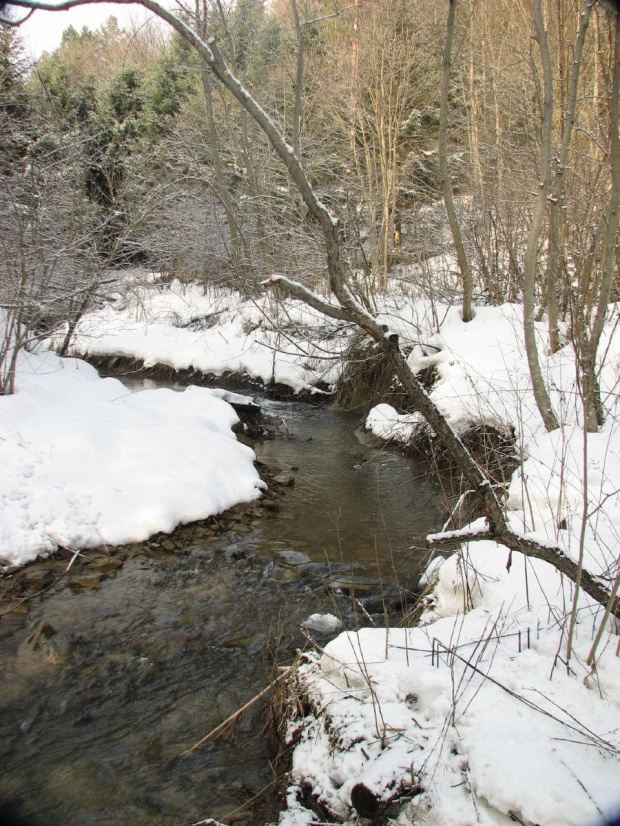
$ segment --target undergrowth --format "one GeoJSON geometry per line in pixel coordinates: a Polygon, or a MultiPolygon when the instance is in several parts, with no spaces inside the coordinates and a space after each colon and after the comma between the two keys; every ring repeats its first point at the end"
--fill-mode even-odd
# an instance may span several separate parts
{"type": "MultiPolygon", "coordinates": [[[[336,388],[336,401],[339,407],[346,410],[358,410],[366,412],[379,403],[388,403],[399,412],[407,412],[411,410],[410,398],[393,374],[393,368],[381,352],[376,343],[372,341],[363,333],[358,333],[353,336],[344,356],[345,364],[336,388]]],[[[431,389],[439,376],[433,366],[424,370],[418,377],[427,390],[431,389]]]]}
{"type": "MultiPolygon", "coordinates": [[[[462,504],[455,514],[450,529],[461,528],[483,513],[477,500],[473,497],[462,497],[469,486],[444,445],[425,425],[416,430],[408,446],[413,455],[422,459],[428,464],[441,487],[448,510],[452,513],[459,498],[463,498],[462,504]]],[[[513,427],[502,430],[483,424],[473,424],[459,436],[465,446],[494,486],[506,491],[513,474],[519,463],[515,445],[516,437],[513,427]]]]}

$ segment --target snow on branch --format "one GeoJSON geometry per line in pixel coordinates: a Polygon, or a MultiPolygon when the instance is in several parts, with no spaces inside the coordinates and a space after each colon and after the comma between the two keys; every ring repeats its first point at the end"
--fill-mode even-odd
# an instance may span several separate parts
{"type": "Polygon", "coordinates": [[[453,544],[457,542],[478,541],[492,539],[494,538],[488,524],[481,527],[467,527],[462,529],[451,531],[444,531],[437,533],[427,535],[426,540],[427,544],[432,547],[439,547],[453,544]]]}
{"type": "Polygon", "coordinates": [[[279,275],[274,275],[260,283],[267,289],[277,288],[282,290],[289,295],[293,297],[301,300],[311,307],[327,316],[335,319],[350,322],[355,321],[348,312],[342,308],[328,302],[317,294],[311,291],[300,283],[279,275]]]}

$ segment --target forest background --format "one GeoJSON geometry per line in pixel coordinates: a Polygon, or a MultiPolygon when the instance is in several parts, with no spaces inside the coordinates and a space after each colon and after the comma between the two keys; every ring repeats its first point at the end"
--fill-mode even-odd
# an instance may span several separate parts
{"type": "MultiPolygon", "coordinates": [[[[610,300],[614,297],[620,200],[620,44],[618,21],[603,4],[517,4],[495,21],[483,3],[468,5],[459,17],[453,0],[443,22],[432,4],[356,3],[349,8],[240,2],[228,9],[218,0],[173,15],[147,2],[177,33],[168,41],[150,24],[129,35],[111,18],[99,33],[68,29],[59,50],[43,58],[29,75],[22,69],[11,28],[3,32],[7,210],[0,233],[6,270],[2,354],[2,390],[12,393],[17,355],[35,339],[65,324],[60,354],[67,354],[75,328],[86,311],[104,299],[117,270],[137,263],[184,280],[226,283],[250,297],[263,284],[301,299],[332,318],[356,325],[374,340],[390,372],[395,373],[412,405],[423,414],[483,503],[495,538],[521,550],[524,543],[508,529],[499,500],[441,413],[429,401],[392,335],[375,320],[376,298],[390,286],[427,298],[434,316],[436,303],[461,301],[463,322],[473,319],[475,303],[523,302],[523,340],[537,409],[548,432],[561,425],[541,369],[535,321],[548,320],[546,355],[572,343],[585,430],[595,433],[605,420],[597,357],[610,300]],[[339,307],[316,297],[328,284],[339,307]],[[436,266],[437,253],[452,250],[443,272],[436,266]],[[238,108],[219,93],[223,85],[242,105],[238,108]],[[252,93],[266,101],[272,118],[253,100],[252,93]]],[[[573,566],[553,561],[598,599],[608,599],[573,566]]],[[[546,558],[544,545],[526,551],[546,558]]]]}
{"type": "MultiPolygon", "coordinates": [[[[449,3],[450,15],[435,3],[394,0],[354,3],[242,0],[230,7],[218,0],[182,10],[182,18],[203,37],[214,36],[230,68],[264,107],[293,148],[320,200],[339,216],[342,247],[353,268],[355,288],[368,307],[388,283],[441,300],[462,301],[465,319],[473,314],[472,303],[524,302],[526,344],[536,317],[548,317],[550,351],[572,339],[580,365],[592,430],[603,420],[593,364],[603,318],[615,290],[618,181],[617,96],[614,92],[615,17],[605,5],[587,2],[449,3]],[[454,250],[442,273],[423,265],[436,255],[454,250]]],[[[3,386],[9,390],[15,330],[21,343],[65,321],[70,332],[77,318],[99,300],[113,270],[139,265],[181,278],[226,283],[252,296],[263,279],[277,272],[320,290],[326,279],[320,237],[303,202],[261,130],[225,92],[187,41],[152,22],[127,33],[111,18],[98,32],[66,30],[61,46],[29,67],[20,50],[18,29],[2,28],[1,89],[3,214],[0,241],[4,270],[2,304],[13,319],[4,343],[3,386]]],[[[556,424],[541,386],[539,406],[549,430],[556,424]]],[[[535,385],[540,383],[531,333],[528,353],[535,385]]]]}

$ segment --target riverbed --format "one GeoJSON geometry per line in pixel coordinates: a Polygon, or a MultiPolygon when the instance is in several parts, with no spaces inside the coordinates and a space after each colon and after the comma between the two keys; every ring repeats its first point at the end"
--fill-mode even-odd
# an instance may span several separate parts
{"type": "MultiPolygon", "coordinates": [[[[415,586],[424,557],[423,536],[439,526],[444,503],[424,464],[375,444],[360,430],[357,416],[307,404],[263,400],[273,437],[254,444],[259,462],[278,478],[278,506],[267,516],[257,509],[232,530],[197,541],[181,553],[132,556],[97,589],[78,592],[60,583],[21,611],[8,613],[0,623],[0,760],[0,810],[5,822],[35,826],[173,826],[211,817],[229,823],[264,824],[274,813],[260,803],[272,782],[267,744],[261,734],[264,705],[255,704],[223,740],[213,740],[187,757],[186,750],[265,686],[275,663],[286,666],[306,641],[299,625],[312,613],[333,613],[348,627],[398,618],[398,612],[415,586]]],[[[131,393],[145,385],[133,382],[131,393]]]]}

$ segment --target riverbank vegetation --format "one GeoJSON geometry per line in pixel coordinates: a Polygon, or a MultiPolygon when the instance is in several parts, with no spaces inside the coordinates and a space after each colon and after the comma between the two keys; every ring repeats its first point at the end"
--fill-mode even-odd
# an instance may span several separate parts
{"type": "Polygon", "coordinates": [[[59,49],[25,72],[13,30],[3,29],[2,115],[7,153],[1,181],[9,206],[2,219],[3,305],[2,388],[19,403],[19,367],[33,362],[32,348],[53,346],[63,355],[135,358],[139,363],[213,375],[229,374],[325,395],[340,387],[340,401],[370,405],[365,426],[381,438],[427,446],[429,454],[448,456],[462,478],[461,494],[442,531],[427,540],[433,548],[461,548],[426,574],[435,585],[418,629],[345,633],[297,671],[305,718],[292,722],[290,736],[298,739],[284,824],[394,815],[406,823],[582,823],[613,808],[620,747],[617,624],[620,602],[618,435],[617,239],[620,204],[620,21],[605,4],[572,0],[493,3],[357,2],[346,8],[330,2],[199,4],[177,15],[147,0],[143,3],[173,27],[172,36],[153,23],[128,36],[112,20],[98,32],[68,30],[59,49]],[[482,427],[492,431],[517,468],[510,479],[476,461],[463,436],[482,427]]]}

